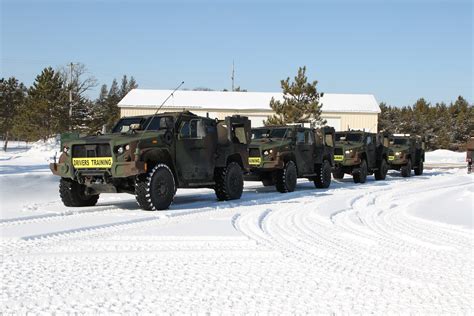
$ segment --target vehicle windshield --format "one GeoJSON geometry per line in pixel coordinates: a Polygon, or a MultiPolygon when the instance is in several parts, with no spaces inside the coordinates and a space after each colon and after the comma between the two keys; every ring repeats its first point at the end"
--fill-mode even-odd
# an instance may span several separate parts
{"type": "Polygon", "coordinates": [[[256,129],[252,130],[252,139],[275,138],[286,138],[290,137],[291,133],[289,132],[287,128],[277,128],[275,129],[256,129]]]}
{"type": "Polygon", "coordinates": [[[335,141],[341,141],[358,142],[362,142],[362,134],[354,133],[336,133],[335,139],[337,140],[335,141]]]}
{"type": "Polygon", "coordinates": [[[139,124],[140,126],[139,130],[143,130],[148,126],[147,130],[157,130],[161,129],[172,128],[173,124],[173,120],[172,117],[166,116],[157,116],[153,117],[132,117],[124,118],[120,119],[112,129],[112,133],[125,133],[129,131],[132,124],[139,124]]]}
{"type": "Polygon", "coordinates": [[[392,145],[406,145],[408,143],[408,139],[400,138],[395,138],[390,141],[391,146],[392,145]]]}

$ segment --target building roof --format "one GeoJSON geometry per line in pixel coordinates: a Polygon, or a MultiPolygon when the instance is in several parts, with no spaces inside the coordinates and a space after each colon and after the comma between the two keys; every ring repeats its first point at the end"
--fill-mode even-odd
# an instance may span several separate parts
{"type": "MultiPolygon", "coordinates": [[[[212,91],[199,91],[177,90],[167,102],[164,107],[168,109],[180,109],[225,110],[233,109],[238,110],[270,110],[269,104],[272,97],[278,100],[283,100],[283,93],[253,92],[234,92],[212,91]]],[[[380,108],[374,96],[370,94],[340,94],[324,93],[320,100],[323,112],[348,112],[371,113],[380,113],[380,108]]],[[[155,108],[161,105],[166,98],[173,92],[170,90],[132,89],[119,103],[118,107],[155,108]]]]}

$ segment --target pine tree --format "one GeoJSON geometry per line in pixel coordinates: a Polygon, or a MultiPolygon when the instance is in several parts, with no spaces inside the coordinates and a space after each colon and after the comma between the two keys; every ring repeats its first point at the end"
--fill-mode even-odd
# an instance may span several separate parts
{"type": "Polygon", "coordinates": [[[318,102],[323,93],[318,93],[316,86],[318,81],[308,82],[306,75],[306,67],[298,68],[298,73],[294,78],[294,82],[290,82],[289,76],[286,80],[281,80],[281,87],[283,91],[283,101],[275,100],[273,97],[270,102],[270,106],[276,114],[270,117],[265,121],[265,125],[278,125],[290,123],[302,123],[309,122],[315,125],[323,125],[327,122],[321,118],[321,109],[322,105],[318,102]]]}
{"type": "Polygon", "coordinates": [[[26,96],[26,89],[23,83],[19,83],[15,77],[11,77],[8,79],[0,78],[0,131],[3,136],[4,144],[3,148],[5,152],[6,151],[13,127],[14,121],[19,109],[23,106],[26,96]]]}
{"type": "Polygon", "coordinates": [[[107,85],[102,85],[99,97],[94,103],[93,108],[93,114],[94,118],[90,128],[91,132],[96,132],[101,130],[103,125],[106,125],[107,130],[110,130],[119,118],[120,116],[120,108],[117,106],[121,99],[131,90],[137,88],[138,86],[133,76],[128,80],[127,76],[124,75],[121,82],[120,89],[116,79],[114,79],[109,89],[107,89],[107,85]]]}
{"type": "Polygon", "coordinates": [[[45,140],[53,135],[67,131],[69,126],[69,107],[66,90],[64,88],[64,83],[59,73],[54,71],[51,67],[43,69],[41,74],[36,77],[35,81],[28,91],[28,96],[24,105],[19,111],[14,127],[14,134],[26,140],[31,141],[41,139],[45,140]]]}

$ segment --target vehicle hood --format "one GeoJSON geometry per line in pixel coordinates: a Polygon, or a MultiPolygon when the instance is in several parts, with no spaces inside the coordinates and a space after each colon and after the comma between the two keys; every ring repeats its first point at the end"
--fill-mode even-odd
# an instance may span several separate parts
{"type": "Polygon", "coordinates": [[[338,148],[343,148],[341,149],[346,150],[357,149],[363,147],[364,144],[361,142],[349,142],[346,141],[342,142],[336,142],[335,147],[338,148]]]}
{"type": "Polygon", "coordinates": [[[135,141],[141,140],[145,140],[151,138],[157,138],[163,135],[166,132],[164,131],[143,132],[139,132],[132,134],[112,134],[96,135],[80,137],[72,138],[66,138],[62,140],[63,144],[71,146],[71,145],[86,144],[99,144],[108,143],[113,146],[117,145],[121,145],[128,144],[135,141]]]}
{"type": "Polygon", "coordinates": [[[260,139],[252,140],[252,141],[249,147],[254,148],[258,148],[261,150],[267,150],[283,146],[289,145],[291,142],[291,140],[286,140],[276,139],[266,138],[264,139],[260,139]]]}
{"type": "Polygon", "coordinates": [[[395,152],[408,152],[409,150],[409,146],[405,145],[391,145],[390,147],[389,145],[389,150],[395,152]]]}

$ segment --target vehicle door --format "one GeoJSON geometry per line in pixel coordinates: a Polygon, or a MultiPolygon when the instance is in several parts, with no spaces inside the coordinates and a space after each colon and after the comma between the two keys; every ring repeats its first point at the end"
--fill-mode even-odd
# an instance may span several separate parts
{"type": "Polygon", "coordinates": [[[367,134],[365,138],[365,143],[367,150],[367,163],[369,168],[375,168],[376,166],[376,141],[375,137],[370,134],[367,134]]]}
{"type": "Polygon", "coordinates": [[[178,127],[178,133],[176,143],[176,157],[177,171],[181,178],[189,182],[197,181],[195,182],[209,181],[213,179],[215,160],[217,137],[216,128],[212,121],[202,118],[196,118],[191,117],[187,118],[183,118],[178,127]]]}
{"type": "Polygon", "coordinates": [[[298,129],[296,133],[296,147],[295,154],[297,162],[298,171],[299,175],[313,173],[314,171],[314,161],[313,157],[314,151],[314,136],[310,130],[298,129]]]}

